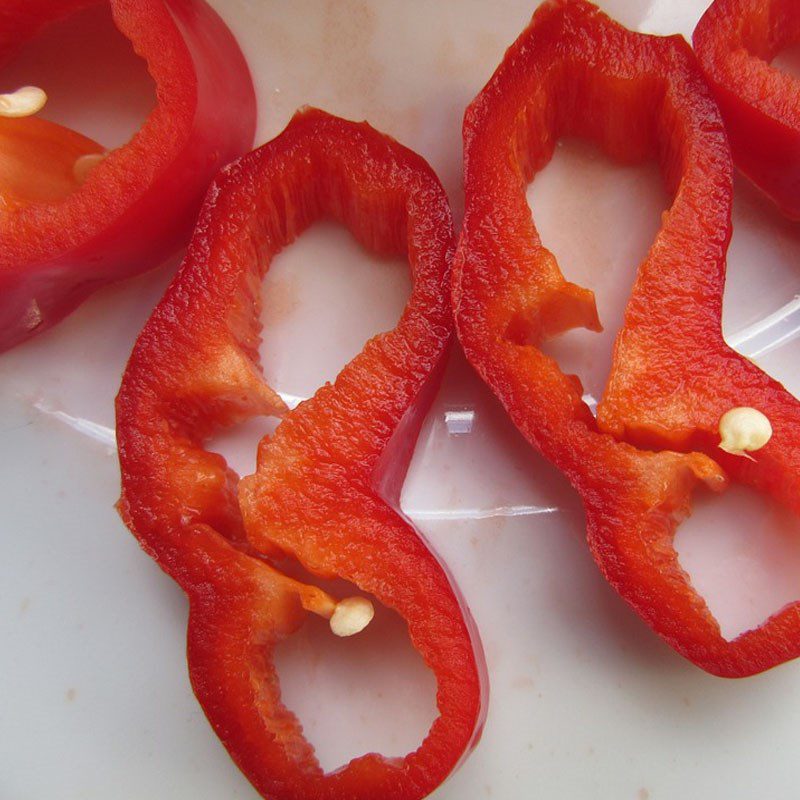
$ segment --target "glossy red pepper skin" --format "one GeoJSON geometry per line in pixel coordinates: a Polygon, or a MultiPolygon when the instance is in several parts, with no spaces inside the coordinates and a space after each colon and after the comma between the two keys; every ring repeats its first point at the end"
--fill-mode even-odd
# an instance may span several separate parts
{"type": "Polygon", "coordinates": [[[676,650],[707,671],[730,678],[757,673],[800,654],[800,604],[790,604],[760,626],[729,642],[682,569],[672,542],[676,526],[690,511],[691,493],[699,482],[719,492],[730,475],[800,512],[800,408],[793,396],[724,343],[720,323],[726,252],[731,232],[732,166],[722,121],[690,49],[680,37],[660,38],[629,32],[583,0],[552,0],[543,4],[464,116],[466,213],[454,265],[454,302],[457,330],[467,356],[529,442],[565,473],[584,500],[588,544],[605,577],[642,618],[676,650]],[[565,281],[552,254],[541,243],[526,200],[525,185],[550,159],[557,139],[567,134],[595,139],[611,157],[630,163],[658,157],[672,201],[656,239],[639,270],[616,343],[609,382],[595,418],[582,399],[580,380],[564,373],[537,345],[573,327],[599,328],[592,292],[565,281]],[[735,406],[753,406],[765,412],[773,423],[774,437],[751,461],[719,451],[718,421],[724,412],[735,406]]]}
{"type": "Polygon", "coordinates": [[[723,115],[736,165],[773,200],[786,216],[796,220],[800,219],[800,80],[771,66],[770,62],[784,46],[800,41],[800,5],[794,0],[715,0],[696,26],[693,38],[694,48],[723,115]]]}
{"type": "MultiPolygon", "coordinates": [[[[218,169],[251,147],[255,129],[255,95],[249,71],[237,43],[218,15],[202,0],[110,0],[114,23],[145,61],[156,88],[156,106],[130,142],[112,151],[74,192],[59,202],[41,203],[0,211],[0,352],[52,326],[103,285],[155,267],[186,241],[206,190],[218,169]]],[[[50,22],[98,1],[89,0],[7,0],[0,13],[0,62],[10,59],[17,48],[50,22]]]]}
{"type": "Polygon", "coordinates": [[[117,400],[117,431],[122,477],[121,515],[144,547],[187,593],[191,606],[188,637],[189,668],[194,690],[215,730],[250,781],[266,797],[277,800],[321,798],[422,798],[439,785],[476,741],[482,725],[482,664],[476,635],[442,567],[411,527],[377,495],[387,460],[399,460],[404,471],[452,336],[448,277],[455,243],[449,206],[437,178],[420,157],[369,127],[310,110],[297,114],[281,136],[229,166],[211,188],[184,263],[136,343],[117,400]],[[323,774],[294,716],[282,706],[271,651],[306,619],[301,602],[316,591],[280,573],[281,558],[289,556],[314,575],[346,578],[406,619],[411,640],[437,678],[439,715],[420,749],[399,760],[368,753],[332,774],[323,774]],[[258,360],[260,279],[273,256],[322,215],[347,226],[361,243],[379,253],[407,253],[414,289],[396,329],[373,338],[336,379],[286,416],[273,435],[261,441],[256,473],[240,481],[220,456],[204,450],[203,442],[216,430],[256,415],[284,413],[283,402],[263,381],[258,360]]]}

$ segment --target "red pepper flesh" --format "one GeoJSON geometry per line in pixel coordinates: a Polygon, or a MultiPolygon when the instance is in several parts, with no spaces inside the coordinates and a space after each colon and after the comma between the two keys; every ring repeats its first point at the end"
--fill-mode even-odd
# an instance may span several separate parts
{"type": "Polygon", "coordinates": [[[780,210],[791,219],[800,220],[800,80],[771,66],[770,62],[782,48],[800,40],[800,5],[794,0],[715,0],[696,26],[693,38],[695,50],[722,113],[729,136],[735,164],[776,203],[780,210]]]}
{"type": "MultiPolygon", "coordinates": [[[[103,151],[100,145],[56,124],[35,118],[0,119],[0,239],[0,352],[52,326],[101,286],[155,267],[186,240],[208,185],[220,167],[251,147],[255,129],[255,95],[249,71],[237,43],[218,15],[202,0],[110,0],[114,23],[145,61],[156,88],[156,107],[128,144],[114,150],[79,184],[70,173],[70,163],[79,155],[103,151]]],[[[50,22],[98,2],[94,0],[10,0],[4,3],[0,20],[0,62],[9,60],[17,49],[50,22]]]]}
{"type": "Polygon", "coordinates": [[[529,442],[565,473],[584,500],[588,544],[605,577],[641,617],[677,651],[712,674],[733,677],[759,672],[800,654],[800,603],[791,603],[758,627],[728,642],[680,564],[672,542],[676,526],[690,511],[692,489],[701,482],[718,492],[726,487],[728,474],[800,512],[800,405],[781,386],[724,343],[720,324],[726,252],[731,233],[732,169],[723,123],[690,49],[680,37],[659,38],[627,31],[584,0],[551,0],[543,4],[464,116],[466,214],[455,260],[453,293],[457,330],[467,356],[529,442]],[[629,163],[657,157],[673,203],[639,271],[616,342],[609,382],[595,418],[583,401],[579,378],[565,374],[537,345],[573,327],[600,329],[592,292],[565,281],[552,254],[541,243],[526,200],[525,185],[550,159],[558,138],[571,135],[594,139],[613,158],[629,163]],[[722,413],[740,405],[758,408],[771,420],[775,435],[751,460],[721,452],[718,425],[722,413]]]}
{"type": "Polygon", "coordinates": [[[138,339],[117,398],[117,431],[122,477],[121,514],[142,545],[182,587],[190,599],[188,658],[193,687],[212,725],[241,769],[264,797],[297,800],[313,798],[422,798],[440,784],[477,740],[482,724],[482,680],[477,638],[441,565],[410,526],[375,491],[388,458],[408,459],[452,336],[448,276],[455,242],[449,206],[437,178],[420,157],[369,127],[308,110],[298,113],[281,136],[229,166],[213,184],[182,267],[138,339]],[[282,704],[272,653],[275,646],[298,628],[319,598],[319,590],[282,574],[281,560],[288,557],[316,576],[346,578],[406,619],[412,643],[437,677],[439,715],[419,749],[399,760],[368,753],[329,775],[323,773],[294,716],[282,704]],[[379,253],[407,253],[414,289],[396,329],[373,338],[338,377],[285,417],[274,434],[260,442],[256,474],[240,480],[220,456],[204,449],[203,443],[214,431],[253,416],[286,412],[281,400],[264,382],[259,367],[259,282],[273,256],[322,215],[346,225],[361,243],[379,253]]]}

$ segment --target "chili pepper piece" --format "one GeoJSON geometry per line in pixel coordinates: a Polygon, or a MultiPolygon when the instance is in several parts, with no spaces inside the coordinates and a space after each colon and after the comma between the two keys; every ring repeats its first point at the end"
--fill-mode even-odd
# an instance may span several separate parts
{"type": "MultiPolygon", "coordinates": [[[[115,25],[144,60],[155,84],[156,106],[130,142],[110,152],[84,179],[67,170],[69,160],[104,151],[101,146],[69,130],[35,118],[0,120],[0,139],[5,147],[0,177],[0,195],[8,201],[0,210],[0,352],[54,325],[99,287],[157,266],[182,244],[191,227],[208,185],[220,167],[250,147],[255,129],[255,93],[246,63],[233,36],[216,13],[201,0],[109,0],[115,25]],[[39,174],[42,160],[47,164],[46,174],[39,174]]],[[[47,24],[100,0],[10,0],[3,5],[0,38],[0,61],[4,61],[47,24]]]]}
{"type": "Polygon", "coordinates": [[[20,209],[35,203],[61,202],[79,187],[81,182],[75,172],[75,164],[87,155],[101,153],[103,149],[98,143],[67,128],[37,117],[18,119],[0,118],[0,213],[20,209]]]}
{"type": "MultiPolygon", "coordinates": [[[[458,334],[468,357],[530,443],[565,473],[582,497],[587,517],[587,540],[600,569],[615,589],[670,646],[709,672],[730,677],[755,674],[800,654],[800,604],[789,605],[760,626],[729,642],[680,565],[672,540],[677,524],[690,512],[692,491],[699,481],[718,492],[727,486],[727,472],[797,508],[800,457],[797,401],[747,360],[724,345],[720,325],[726,250],[731,231],[732,166],[722,121],[690,49],[680,37],[661,38],[627,31],[585,0],[551,0],[543,4],[464,116],[466,213],[455,260],[453,296],[458,334]],[[673,200],[651,250],[640,267],[616,343],[611,374],[595,420],[581,398],[580,385],[537,347],[547,332],[544,324],[559,295],[574,306],[578,291],[562,277],[555,260],[540,242],[525,196],[525,184],[549,161],[558,138],[567,134],[594,139],[611,157],[630,163],[657,156],[673,200]],[[719,419],[734,406],[753,406],[767,415],[776,433],[751,461],[719,451],[719,419]]],[[[585,293],[573,323],[595,327],[593,307],[585,293]]]]}
{"type": "MultiPolygon", "coordinates": [[[[477,637],[441,565],[416,534],[375,492],[395,433],[413,441],[435,388],[452,334],[448,292],[454,233],[447,199],[435,175],[421,158],[364,124],[353,124],[312,109],[297,114],[281,136],[229,166],[212,186],[185,261],[138,339],[117,398],[117,429],[122,477],[121,514],[144,548],[180,583],[190,600],[188,655],[193,688],[215,730],[254,786],[269,798],[422,798],[434,789],[477,741],[482,724],[482,669],[477,637]],[[221,457],[205,450],[202,443],[219,428],[258,414],[282,411],[258,371],[259,282],[273,255],[324,214],[347,226],[361,243],[380,253],[408,253],[414,289],[396,329],[372,339],[336,379],[286,416],[272,436],[260,442],[257,472],[239,482],[221,457]],[[345,620],[344,633],[365,621],[364,601],[334,603],[278,571],[287,554],[313,575],[344,577],[406,618],[411,640],[437,678],[439,716],[419,749],[399,760],[368,753],[329,775],[322,771],[293,714],[283,707],[271,653],[275,645],[302,624],[307,607],[332,620],[339,605],[356,606],[361,620],[345,620]]],[[[398,449],[406,466],[411,447],[398,449]]]]}
{"type": "Polygon", "coordinates": [[[800,219],[800,80],[771,66],[770,62],[784,46],[800,40],[800,10],[794,0],[715,0],[699,21],[693,36],[694,48],[723,115],[736,166],[776,203],[781,212],[791,219],[800,219]]]}

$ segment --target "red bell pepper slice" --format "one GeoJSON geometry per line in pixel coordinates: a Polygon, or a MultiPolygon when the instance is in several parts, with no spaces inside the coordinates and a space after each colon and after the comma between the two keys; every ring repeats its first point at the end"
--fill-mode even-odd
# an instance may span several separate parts
{"type": "Polygon", "coordinates": [[[455,243],[447,198],[431,169],[420,157],[369,127],[310,110],[298,113],[281,136],[229,166],[213,184],[182,267],[138,339],[117,398],[117,431],[122,477],[121,514],[142,545],[182,587],[190,599],[188,658],[193,687],[212,725],[241,769],[266,798],[422,798],[442,781],[477,740],[482,724],[482,680],[477,638],[441,565],[411,528],[375,492],[387,460],[398,457],[406,464],[453,333],[449,304],[449,268],[455,243]],[[379,253],[407,253],[411,265],[413,292],[396,329],[373,339],[336,379],[286,416],[274,434],[259,445],[257,473],[240,481],[220,456],[204,449],[203,443],[214,431],[253,416],[285,412],[283,402],[263,381],[258,360],[259,282],[272,256],[321,216],[330,216],[349,228],[360,242],[379,253]],[[437,678],[439,716],[419,749],[400,760],[365,754],[334,773],[324,775],[293,714],[283,706],[271,652],[303,623],[307,609],[329,617],[336,602],[318,589],[281,573],[281,558],[290,557],[316,576],[346,578],[406,619],[411,640],[437,678]]]}
{"type": "MultiPolygon", "coordinates": [[[[74,171],[79,156],[103,152],[100,145],[68,129],[37,117],[0,118],[0,238],[0,352],[54,325],[100,286],[155,267],[186,240],[207,187],[220,167],[251,147],[255,128],[255,95],[248,68],[233,36],[215,12],[201,0],[110,0],[114,22],[146,63],[156,87],[156,107],[129,143],[112,151],[85,176],[74,171]]],[[[21,44],[34,37],[45,25],[99,0],[9,0],[3,4],[0,37],[0,61],[8,60],[21,44]]]]}
{"type": "Polygon", "coordinates": [[[724,343],[720,323],[726,252],[731,232],[732,168],[722,120],[690,49],[680,37],[661,38],[629,32],[583,0],[552,0],[542,5],[487,85],[468,108],[464,121],[466,213],[453,271],[456,328],[467,355],[529,442],[565,473],[584,500],[589,546],[605,577],[642,618],[676,650],[707,671],[730,678],[759,672],[800,654],[800,604],[790,604],[760,626],[729,642],[682,569],[672,542],[676,526],[690,511],[692,489],[701,481],[717,492],[726,487],[727,474],[800,511],[800,405],[778,384],[724,343]],[[592,292],[565,281],[552,254],[541,243],[526,200],[525,185],[550,159],[557,139],[567,134],[595,139],[611,157],[630,163],[657,156],[673,199],[657,237],[639,271],[616,343],[609,383],[595,419],[583,400],[579,378],[564,373],[537,345],[573,327],[600,329],[592,292]],[[733,407],[752,407],[766,414],[775,430],[771,441],[750,459],[721,452],[718,428],[722,415],[733,407]]]}
{"type": "Polygon", "coordinates": [[[784,46],[800,40],[800,5],[794,0],[715,0],[696,26],[693,38],[696,53],[722,112],[736,165],[773,200],[785,215],[795,220],[800,219],[800,80],[771,66],[770,62],[784,46]]]}

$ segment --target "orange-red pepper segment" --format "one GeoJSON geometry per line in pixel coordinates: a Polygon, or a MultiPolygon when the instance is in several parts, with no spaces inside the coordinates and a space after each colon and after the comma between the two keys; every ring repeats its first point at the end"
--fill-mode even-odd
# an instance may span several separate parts
{"type": "MultiPolygon", "coordinates": [[[[408,459],[412,448],[397,445],[397,436],[415,439],[452,336],[448,281],[455,239],[447,199],[435,175],[420,157],[366,125],[347,122],[313,109],[298,113],[281,136],[229,166],[213,184],[182,267],[138,339],[117,398],[117,431],[122,477],[121,515],[144,547],[187,593],[191,606],[188,637],[189,668],[194,690],[215,730],[253,785],[271,800],[422,798],[440,784],[478,739],[482,724],[482,661],[472,625],[441,565],[412,528],[377,495],[388,451],[408,459]],[[287,556],[314,575],[345,578],[399,613],[407,622],[411,641],[437,677],[439,715],[419,749],[401,759],[365,754],[334,773],[324,774],[292,713],[283,706],[272,656],[275,646],[303,623],[306,608],[327,616],[319,589],[282,574],[280,565],[287,556]],[[412,293],[396,329],[373,338],[335,380],[287,415],[273,435],[260,443],[256,473],[240,481],[221,457],[204,449],[204,441],[216,430],[254,416],[286,411],[278,396],[264,384],[259,365],[259,283],[273,256],[320,217],[331,217],[347,227],[363,245],[379,253],[408,254],[413,280],[412,293]]],[[[331,714],[345,698],[330,697],[331,714]]]]}
{"type": "MultiPolygon", "coordinates": [[[[103,152],[99,144],[57,124],[33,117],[0,120],[0,352],[52,326],[103,285],[155,267],[186,240],[207,188],[219,168],[251,147],[255,128],[255,95],[249,71],[236,41],[221,19],[203,0],[109,0],[114,22],[144,62],[155,84],[156,106],[130,142],[113,150],[85,175],[72,169],[81,156],[103,152]]],[[[0,12],[0,63],[6,62],[47,24],[102,0],[6,0],[0,12]]]]}
{"type": "Polygon", "coordinates": [[[453,293],[457,331],[468,357],[529,441],[570,478],[586,506],[588,543],[604,575],[640,616],[676,650],[711,673],[732,677],[759,672],[800,654],[800,605],[792,603],[758,627],[728,642],[682,568],[672,543],[676,526],[690,511],[691,494],[699,481],[716,491],[726,488],[727,474],[800,511],[800,406],[782,387],[724,344],[720,323],[726,252],[731,232],[732,164],[721,118],[689,47],[680,37],[660,38],[627,31],[584,0],[551,0],[543,4],[467,112],[464,123],[466,214],[455,260],[453,293]],[[550,160],[557,139],[570,134],[596,140],[611,157],[629,163],[657,157],[673,202],[639,271],[616,343],[610,380],[595,419],[583,401],[580,380],[563,372],[537,345],[571,327],[599,328],[592,293],[565,281],[552,254],[541,243],[526,200],[525,184],[550,160]],[[750,459],[721,452],[718,425],[723,413],[741,405],[765,412],[775,430],[771,441],[750,459]]]}
{"type": "Polygon", "coordinates": [[[791,219],[800,220],[800,80],[771,66],[770,62],[784,47],[800,41],[800,5],[794,0],[715,0],[698,23],[693,36],[695,51],[723,115],[736,165],[775,202],[780,210],[791,219]]]}

